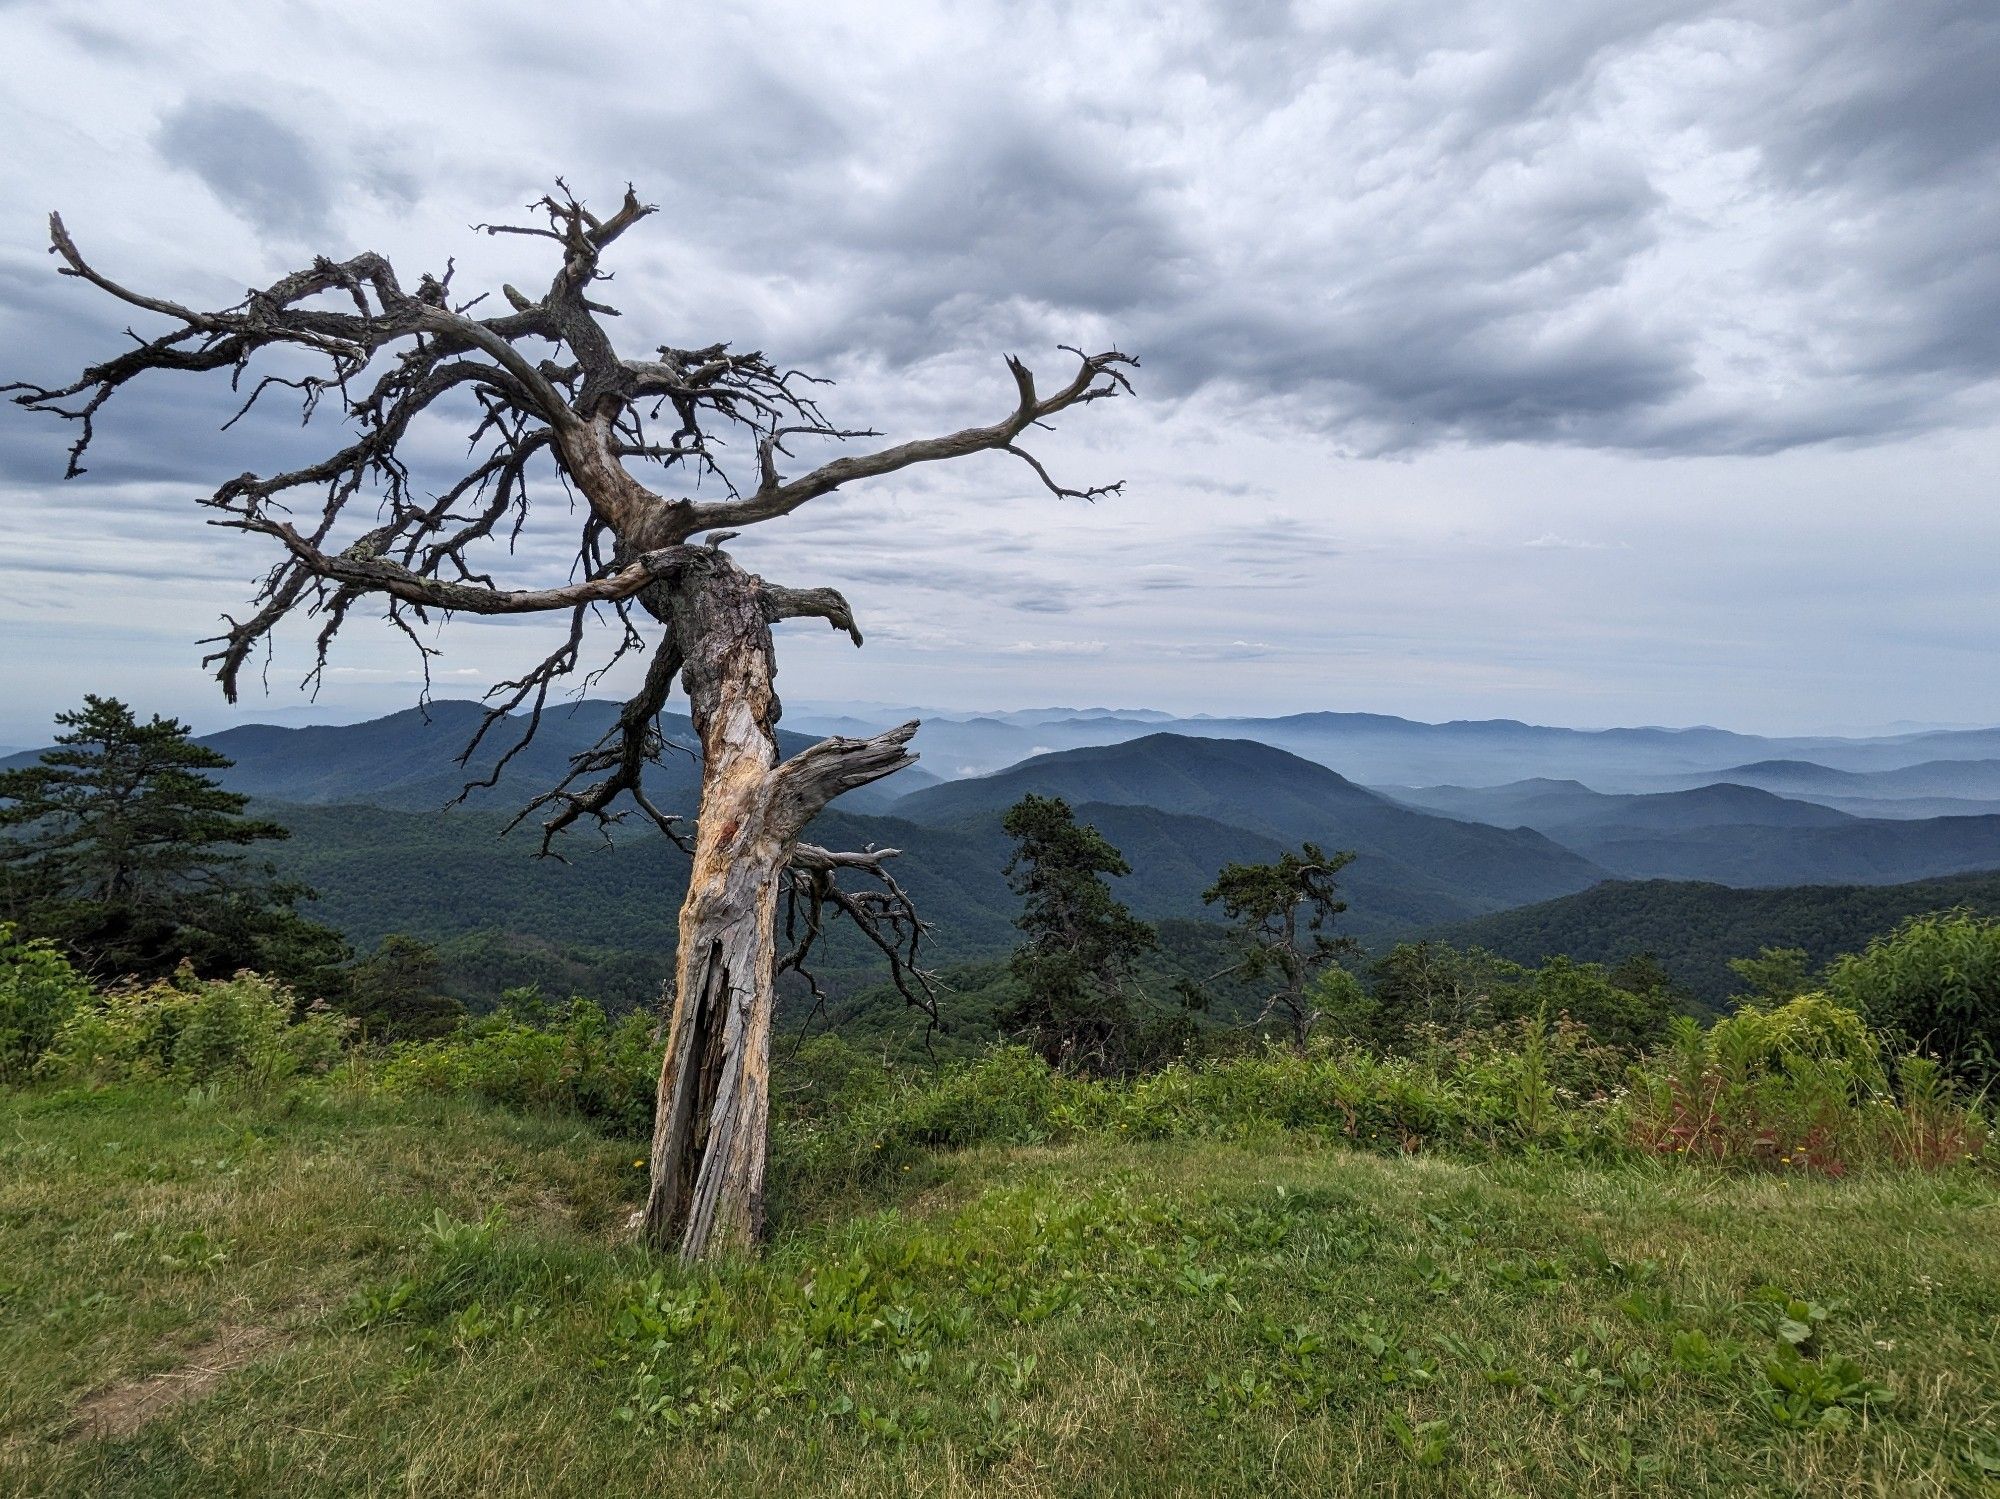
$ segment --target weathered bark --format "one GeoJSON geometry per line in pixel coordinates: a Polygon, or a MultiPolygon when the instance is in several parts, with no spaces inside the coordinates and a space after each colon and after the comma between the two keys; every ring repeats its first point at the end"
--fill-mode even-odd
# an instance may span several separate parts
{"type": "Polygon", "coordinates": [[[778,471],[794,443],[878,437],[834,424],[818,408],[813,377],[722,343],[626,358],[606,331],[601,256],[654,210],[629,189],[609,216],[594,214],[561,183],[533,207],[540,222],[477,227],[554,246],[560,263],[539,299],[501,285],[508,312],[479,313],[485,294],[457,300],[449,268],[406,289],[390,261],[375,253],[314,261],[219,311],[197,309],[123,286],[89,264],[57,215],[49,223],[58,269],[167,326],[64,383],[0,385],[17,404],[77,424],[66,473],[81,474],[97,416],[116,392],[151,371],[224,371],[250,384],[238,420],[272,389],[296,393],[308,418],[325,395],[337,396],[352,439],[303,467],[227,478],[206,501],[214,523],[269,537],[284,548],[243,619],[228,618],[206,661],[233,702],[241,674],[287,618],[318,616],[312,683],[356,604],[374,599],[429,664],[431,625],[452,613],[568,615],[568,631],[547,657],[489,692],[488,714],[460,759],[468,763],[489,729],[518,715],[526,726],[479,785],[489,785],[534,736],[552,686],[582,667],[586,626],[606,610],[621,628],[592,681],[630,652],[654,648],[646,683],[603,743],[573,758],[569,773],[528,807],[547,811],[542,846],[583,820],[608,829],[633,805],[677,842],[681,820],[647,798],[642,776],[661,747],[657,720],[678,671],[706,754],[693,875],[680,920],[680,955],[646,1223],[649,1240],[691,1256],[751,1241],[760,1225],[773,970],[803,967],[825,910],[853,920],[884,954],[903,993],[923,924],[882,863],[894,850],[837,853],[796,843],[801,829],[832,797],[908,764],[912,724],[862,742],[834,739],[778,765],[770,621],[817,616],[861,639],[838,592],[769,587],[693,536],[782,517],[846,485],[987,451],[1019,458],[1053,494],[1091,500],[1122,486],[1064,487],[1018,442],[1060,413],[1127,392],[1132,359],[1117,350],[1083,354],[1069,379],[1044,395],[1027,365],[1010,356],[1013,408],[991,424],[834,457],[790,479],[778,471]],[[551,465],[583,501],[571,581],[560,587],[503,588],[485,568],[528,518],[530,467],[551,465]],[[412,475],[403,440],[469,399],[476,412],[465,470],[441,491],[412,475]],[[778,899],[787,888],[806,913],[804,937],[781,958],[774,952],[778,899]],[[319,372],[252,375],[252,360],[270,349],[324,363],[319,372]],[[653,644],[634,626],[635,604],[667,626],[668,639],[653,644]],[[840,888],[836,870],[874,879],[873,893],[840,888]]]}
{"type": "Polygon", "coordinates": [[[675,995],[658,1093],[644,1234],[648,1244],[691,1260],[751,1246],[762,1229],[778,899],[796,840],[810,819],[840,792],[886,776],[915,758],[904,749],[915,724],[866,740],[829,739],[780,766],[775,726],[779,715],[769,617],[791,613],[796,594],[767,588],[718,550],[693,550],[673,585],[648,603],[666,616],[683,654],[682,677],[703,751],[702,795],[687,894],[680,915],[675,995]]]}

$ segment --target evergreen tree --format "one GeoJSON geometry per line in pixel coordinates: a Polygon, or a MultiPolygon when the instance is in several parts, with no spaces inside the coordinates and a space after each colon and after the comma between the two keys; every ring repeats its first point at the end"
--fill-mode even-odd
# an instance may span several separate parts
{"type": "Polygon", "coordinates": [[[1327,854],[1311,842],[1269,864],[1226,864],[1203,897],[1205,904],[1219,904],[1235,926],[1240,959],[1225,972],[1268,987],[1257,1018],[1260,1024],[1281,1012],[1291,1027],[1294,1045],[1302,1053],[1319,1014],[1315,984],[1342,956],[1361,950],[1352,936],[1326,936],[1325,925],[1348,908],[1337,895],[1336,876],[1356,857],[1351,851],[1327,854]]]}
{"type": "Polygon", "coordinates": [[[361,1022],[367,1036],[379,1040],[428,1039],[451,1033],[466,1016],[464,1004],[441,992],[442,958],[436,946],[404,935],[392,934],[384,938],[373,953],[357,961],[348,973],[348,991],[340,1007],[361,1022]]]}
{"type": "Polygon", "coordinates": [[[1812,967],[1808,954],[1802,948],[1765,946],[1753,958],[1730,958],[1727,965],[1744,987],[1741,992],[1730,997],[1729,1007],[1781,1004],[1813,988],[1812,967]]]}
{"type": "Polygon", "coordinates": [[[1018,846],[1006,869],[1012,887],[1025,901],[1016,924],[1028,938],[1012,956],[1011,969],[1021,993],[1000,1012],[1002,1023],[1025,1038],[1053,1065],[1111,1072],[1124,1066],[1137,1024],[1133,1003],[1137,962],[1158,945],[1157,933],[1113,896],[1104,878],[1130,873],[1124,857],[1093,827],[1079,823],[1063,799],[1029,794],[1006,812],[1002,827],[1018,846]]]}
{"type": "Polygon", "coordinates": [[[303,919],[292,907],[310,891],[270,880],[270,866],[253,863],[240,850],[288,835],[283,826],[244,816],[247,797],[221,789],[207,773],[230,768],[229,758],[192,740],[187,725],[157,716],[143,723],[119,700],[87,695],[83,708],[59,715],[57,745],[31,766],[0,772],[0,912],[28,935],[52,938],[98,976],[164,977],[185,961],[205,977],[254,966],[319,993],[345,952],[337,933],[303,919]]]}

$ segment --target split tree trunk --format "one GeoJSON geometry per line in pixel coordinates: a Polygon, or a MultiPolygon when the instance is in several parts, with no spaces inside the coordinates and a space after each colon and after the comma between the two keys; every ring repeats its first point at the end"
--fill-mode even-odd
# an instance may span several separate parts
{"type": "Polygon", "coordinates": [[[720,550],[691,549],[686,566],[652,606],[669,621],[683,660],[682,676],[703,753],[701,803],[688,889],[681,911],[674,1001],[658,1092],[644,1233],[650,1246],[692,1260],[752,1246],[762,1232],[778,901],[795,842],[810,819],[840,792],[890,774],[913,758],[904,749],[914,724],[868,740],[829,739],[780,766],[775,727],[779,714],[769,620],[798,611],[783,606],[793,596],[740,569],[720,550]]]}

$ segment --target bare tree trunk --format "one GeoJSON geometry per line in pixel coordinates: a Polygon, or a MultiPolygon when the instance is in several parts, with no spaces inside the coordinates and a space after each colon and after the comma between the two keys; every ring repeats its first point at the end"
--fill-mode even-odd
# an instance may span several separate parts
{"type": "Polygon", "coordinates": [[[796,840],[808,821],[840,792],[890,774],[911,759],[904,748],[914,724],[868,740],[830,739],[780,766],[770,619],[793,612],[789,591],[770,589],[717,550],[694,550],[675,585],[652,604],[669,619],[683,658],[682,677],[704,753],[700,812],[687,894],[680,914],[675,996],[658,1093],[644,1234],[649,1245],[692,1260],[751,1246],[762,1230],[778,899],[796,840]]]}
{"type": "Polygon", "coordinates": [[[836,456],[789,480],[778,471],[790,436],[847,441],[877,434],[834,425],[814,401],[814,378],[720,343],[624,358],[603,325],[601,255],[654,209],[629,188],[616,212],[600,217],[561,187],[534,206],[542,223],[478,226],[556,244],[561,258],[541,298],[500,286],[510,311],[473,316],[484,295],[454,305],[449,272],[406,289],[386,257],[317,258],[229,308],[203,312],[123,286],[91,267],[56,214],[48,222],[59,270],[170,325],[59,386],[0,385],[16,404],[81,424],[66,473],[79,476],[100,407],[129,382],[158,370],[247,372],[252,357],[272,348],[327,362],[321,374],[256,378],[239,417],[272,385],[300,392],[308,416],[326,391],[340,390],[349,426],[337,450],[294,469],[227,478],[207,501],[219,523],[282,545],[246,619],[231,619],[206,660],[233,703],[242,670],[285,619],[319,614],[313,681],[356,603],[375,598],[425,655],[413,618],[568,614],[568,637],[519,677],[499,684],[461,764],[497,725],[523,712],[523,734],[478,784],[489,785],[536,733],[551,687],[578,668],[586,627],[602,605],[622,624],[610,663],[646,646],[627,611],[635,600],[669,627],[641,689],[607,736],[521,814],[547,809],[542,847],[583,818],[608,827],[635,807],[677,839],[676,822],[645,797],[643,771],[658,749],[657,718],[678,672],[707,758],[692,877],[681,917],[677,981],[654,1145],[647,1237],[690,1258],[753,1241],[761,1222],[773,976],[780,965],[802,966],[824,907],[852,920],[887,958],[903,994],[923,924],[884,864],[894,850],[831,851],[796,842],[809,820],[836,795],[907,765],[912,723],[867,740],[831,739],[779,765],[770,622],[817,617],[860,639],[845,602],[832,588],[780,589],[741,571],[718,549],[729,528],[778,519],[848,485],[978,453],[1011,454],[1057,497],[1091,500],[1122,491],[1122,483],[1066,488],[1019,441],[1060,413],[1132,391],[1124,352],[1082,353],[1068,382],[1044,395],[1027,365],[1009,357],[1015,404],[995,423],[836,456]],[[559,587],[503,588],[484,571],[479,551],[506,538],[504,516],[529,512],[528,472],[548,458],[585,500],[573,579],[559,587]],[[441,496],[416,488],[403,460],[405,439],[468,397],[477,412],[465,471],[441,496]],[[778,897],[789,889],[813,913],[807,937],[780,959],[774,945],[778,897]],[[665,463],[670,480],[693,474],[714,486],[706,499],[659,493],[627,465],[665,463]],[[310,494],[312,523],[300,531],[290,501],[310,494]],[[840,887],[839,872],[874,880],[873,892],[840,887]]]}

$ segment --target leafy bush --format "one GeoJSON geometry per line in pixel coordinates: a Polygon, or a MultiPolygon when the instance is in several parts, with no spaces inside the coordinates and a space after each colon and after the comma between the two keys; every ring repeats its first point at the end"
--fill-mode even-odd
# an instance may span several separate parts
{"type": "Polygon", "coordinates": [[[1979,1087],[2000,1080],[2000,921],[1960,911],[1912,918],[1891,934],[1871,942],[1865,952],[1837,959],[1827,973],[1827,989],[1902,1047],[1935,1053],[1956,1076],[1979,1087]]]}
{"type": "Polygon", "coordinates": [[[635,1011],[614,1023],[590,1000],[574,998],[561,1010],[550,1015],[530,996],[516,995],[514,1004],[443,1039],[394,1047],[377,1081],[386,1090],[472,1097],[522,1112],[575,1112],[614,1133],[637,1136],[649,1134],[661,1051],[653,1038],[652,1016],[635,1011]]]}
{"type": "Polygon", "coordinates": [[[25,1080],[64,1022],[91,998],[89,986],[51,942],[19,939],[11,925],[0,923],[0,1083],[18,1083],[25,1080]]]}
{"type": "Polygon", "coordinates": [[[810,1197],[866,1184],[920,1164],[931,1152],[985,1145],[1030,1145],[1088,1137],[1155,1140],[1200,1137],[1255,1139],[1283,1130],[1394,1150],[1532,1142],[1551,1148],[1595,1151],[1606,1142],[1590,1103],[1603,1101],[1628,1059],[1594,1041],[1581,1024],[1527,1022],[1473,1034],[1433,1033],[1435,1044],[1414,1056],[1381,1057],[1358,1047],[1321,1045],[1303,1055],[1283,1048],[1175,1064],[1128,1079],[1089,1079],[1055,1069],[1024,1047],[1002,1048],[929,1074],[889,1079],[849,1095],[847,1106],[829,1114],[781,1119],[774,1133],[773,1197],[810,1197]]]}
{"type": "Polygon", "coordinates": [[[1921,1057],[1905,1057],[1898,1068],[1905,1095],[1898,1101],[1883,1067],[1881,1042],[1856,1012],[1814,992],[1767,1010],[1748,1006],[1704,1032],[1690,1020],[1677,1023],[1668,1048],[1635,1071],[1625,1110],[1631,1141],[1649,1153],[1840,1174],[1857,1165],[1888,1161],[1923,1166],[1944,1166],[1982,1149],[1987,1130],[1977,1111],[1956,1101],[1941,1071],[1921,1057]]]}
{"type": "Polygon", "coordinates": [[[118,1081],[156,1079],[194,1085],[225,1081],[264,1086],[296,1075],[326,1073],[339,1058],[352,1022],[317,1004],[300,1013],[296,995],[274,980],[247,971],[226,979],[198,979],[185,968],[171,979],[142,987],[117,988],[88,998],[64,1019],[36,1067],[37,1075],[72,1083],[100,1084],[118,1081]]]}
{"type": "Polygon", "coordinates": [[[1373,1039],[1389,1049],[1404,1050],[1431,1027],[1456,1032],[1479,1032],[1495,1025],[1518,1024],[1539,1016],[1581,1024],[1600,1042],[1634,1051],[1660,1042],[1682,1005],[1663,969],[1649,959],[1633,959],[1613,969],[1560,956],[1548,957],[1539,968],[1530,968],[1477,949],[1460,950],[1439,942],[1400,943],[1373,966],[1373,1039]]]}

